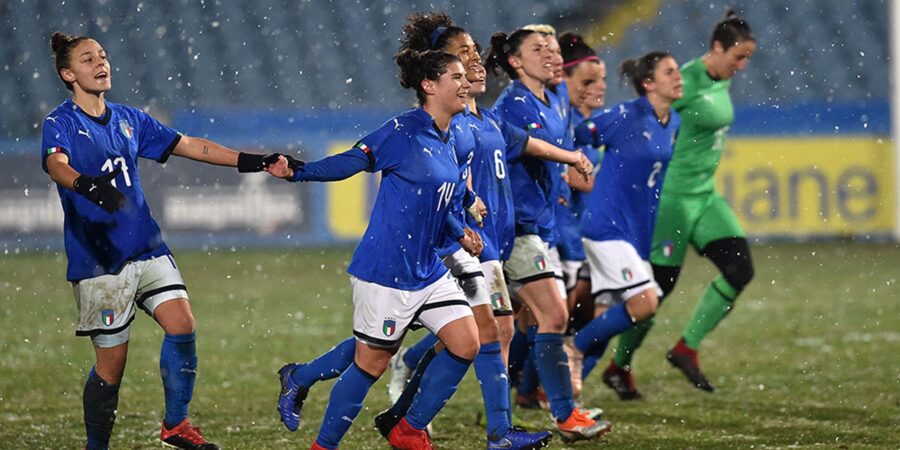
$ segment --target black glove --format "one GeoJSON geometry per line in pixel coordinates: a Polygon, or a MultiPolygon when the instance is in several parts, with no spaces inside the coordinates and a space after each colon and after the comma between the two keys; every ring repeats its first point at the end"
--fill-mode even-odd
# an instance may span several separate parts
{"type": "Polygon", "coordinates": [[[296,171],[301,168],[305,166],[305,162],[301,160],[296,159],[289,155],[283,155],[287,161],[289,168],[294,171],[296,171]]]}
{"type": "Polygon", "coordinates": [[[238,157],[237,168],[240,173],[257,172],[263,171],[268,166],[275,163],[281,155],[278,153],[274,153],[266,155],[254,154],[240,152],[238,157]]]}
{"type": "Polygon", "coordinates": [[[115,168],[112,172],[98,177],[94,177],[86,175],[79,176],[74,182],[74,190],[78,193],[99,206],[109,213],[112,213],[123,207],[126,199],[123,193],[112,186],[111,181],[121,173],[121,168],[115,168]]]}

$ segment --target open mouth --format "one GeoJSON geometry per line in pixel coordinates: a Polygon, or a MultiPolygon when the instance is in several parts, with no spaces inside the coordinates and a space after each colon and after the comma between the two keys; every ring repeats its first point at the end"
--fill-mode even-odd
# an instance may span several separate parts
{"type": "Polygon", "coordinates": [[[109,75],[107,71],[102,71],[98,73],[97,73],[94,78],[100,81],[104,81],[108,79],[109,79],[109,75]]]}

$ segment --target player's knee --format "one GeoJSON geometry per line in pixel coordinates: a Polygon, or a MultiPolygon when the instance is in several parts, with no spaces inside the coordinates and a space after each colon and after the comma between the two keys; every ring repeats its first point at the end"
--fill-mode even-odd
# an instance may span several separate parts
{"type": "Polygon", "coordinates": [[[486,321],[478,324],[479,338],[480,342],[483,343],[495,342],[499,340],[500,335],[498,325],[496,320],[491,319],[490,321],[486,321]]]}
{"type": "Polygon", "coordinates": [[[454,339],[452,343],[447,343],[447,349],[454,355],[467,360],[474,360],[480,349],[480,344],[477,336],[463,337],[462,336],[454,339]]]}
{"type": "Polygon", "coordinates": [[[723,275],[725,279],[732,287],[738,291],[742,291],[749,283],[755,275],[755,271],[751,259],[745,258],[728,265],[723,275]]]}
{"type": "Polygon", "coordinates": [[[513,320],[497,320],[498,328],[498,339],[503,346],[507,346],[511,342],[515,332],[515,328],[513,320]]]}

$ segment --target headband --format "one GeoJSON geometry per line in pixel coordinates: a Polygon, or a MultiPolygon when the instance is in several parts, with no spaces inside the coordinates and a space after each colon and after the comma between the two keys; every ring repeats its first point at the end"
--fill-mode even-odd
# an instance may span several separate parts
{"type": "Polygon", "coordinates": [[[431,36],[430,44],[430,48],[434,51],[438,41],[447,29],[447,27],[439,26],[433,32],[431,36]]]}
{"type": "Polygon", "coordinates": [[[592,61],[599,61],[599,57],[595,55],[585,57],[581,58],[570,61],[571,62],[564,63],[563,68],[569,68],[574,66],[583,62],[592,61]]]}

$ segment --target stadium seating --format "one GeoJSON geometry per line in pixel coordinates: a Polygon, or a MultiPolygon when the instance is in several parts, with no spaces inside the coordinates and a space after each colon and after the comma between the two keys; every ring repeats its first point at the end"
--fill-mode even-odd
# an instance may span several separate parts
{"type": "MultiPolygon", "coordinates": [[[[158,105],[167,109],[255,107],[351,108],[363,105],[402,106],[410,96],[401,94],[392,61],[404,18],[415,10],[409,1],[367,2],[348,0],[297,2],[274,0],[227,2],[180,0],[98,2],[94,0],[70,0],[50,6],[45,2],[5,2],[0,8],[0,19],[4,24],[0,44],[5,63],[0,72],[0,108],[3,112],[3,138],[36,134],[43,115],[66,95],[54,72],[48,46],[49,33],[54,30],[97,36],[108,50],[115,68],[115,89],[109,99],[136,105],[158,105]]],[[[759,40],[759,50],[752,62],[754,68],[739,75],[734,97],[740,103],[767,105],[811,101],[846,102],[887,98],[889,86],[886,5],[880,0],[795,2],[788,0],[750,1],[745,12],[759,40]]],[[[670,50],[680,62],[698,55],[707,47],[711,26],[722,17],[724,10],[704,0],[663,0],[656,21],[635,23],[617,47],[600,49],[612,70],[624,58],[655,49],[670,50]]],[[[582,17],[580,28],[603,22],[601,17],[588,22],[595,8],[587,0],[508,0],[486,3],[476,0],[432,1],[433,9],[449,12],[462,25],[474,31],[475,38],[486,44],[493,30],[510,30],[525,23],[550,22],[564,31],[575,23],[557,23],[558,17],[582,17]]],[[[630,90],[618,87],[618,77],[611,72],[610,103],[631,96],[630,90]]]]}

